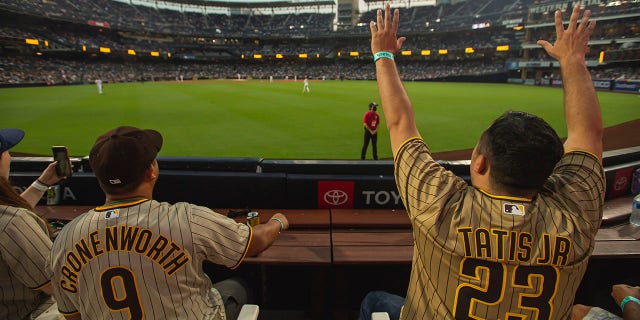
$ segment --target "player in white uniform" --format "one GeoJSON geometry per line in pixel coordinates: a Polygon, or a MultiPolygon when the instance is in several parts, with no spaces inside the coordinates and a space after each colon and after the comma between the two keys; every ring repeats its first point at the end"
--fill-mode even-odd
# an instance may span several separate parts
{"type": "Polygon", "coordinates": [[[304,79],[303,89],[303,93],[310,92],[309,83],[308,77],[304,79]]]}
{"type": "Polygon", "coordinates": [[[226,311],[220,294],[203,270],[203,262],[208,261],[234,269],[241,263],[246,255],[254,255],[269,247],[281,231],[289,228],[285,215],[277,214],[266,223],[252,227],[239,223],[207,208],[183,202],[172,204],[152,200],[153,189],[159,174],[156,156],[162,145],[162,137],[157,131],[126,127],[118,127],[98,137],[90,153],[90,164],[106,196],[106,204],[81,215],[68,224],[56,238],[51,255],[54,289],[60,312],[72,319],[142,318],[159,319],[233,319],[226,311]]]}
{"type": "Polygon", "coordinates": [[[61,178],[55,174],[55,163],[50,164],[35,182],[22,193],[18,194],[9,182],[10,166],[11,157],[8,150],[21,141],[24,136],[24,131],[17,129],[0,129],[0,319],[21,319],[38,316],[49,307],[53,306],[55,311],[55,302],[51,297],[51,284],[49,275],[46,271],[46,262],[52,246],[47,222],[32,211],[47,189],[47,185],[56,184],[61,178]]]}
{"type": "Polygon", "coordinates": [[[99,94],[102,94],[103,93],[103,89],[102,80],[100,79],[96,79],[95,81],[98,91],[99,94]]]}

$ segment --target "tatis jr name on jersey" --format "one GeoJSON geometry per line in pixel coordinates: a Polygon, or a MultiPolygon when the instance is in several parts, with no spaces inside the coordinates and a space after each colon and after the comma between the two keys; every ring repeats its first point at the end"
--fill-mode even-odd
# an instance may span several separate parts
{"type": "MultiPolygon", "coordinates": [[[[458,234],[462,236],[464,244],[465,256],[470,258],[491,259],[495,259],[499,261],[508,261],[529,262],[532,258],[534,242],[534,238],[531,233],[497,229],[474,228],[466,227],[457,229],[458,234]]],[[[569,238],[556,235],[546,234],[541,234],[540,249],[537,259],[533,262],[537,264],[561,266],[566,265],[569,261],[569,254],[571,250],[572,243],[569,238]]]]}
{"type": "Polygon", "coordinates": [[[82,238],[74,244],[74,250],[65,252],[65,263],[61,268],[62,277],[60,284],[63,289],[73,293],[77,292],[78,275],[84,266],[91,262],[94,258],[110,252],[135,252],[146,257],[160,266],[168,276],[172,275],[186,264],[190,259],[189,255],[184,251],[182,247],[162,234],[154,234],[153,230],[134,226],[119,226],[107,227],[101,230],[92,231],[87,239],[82,238]]]}

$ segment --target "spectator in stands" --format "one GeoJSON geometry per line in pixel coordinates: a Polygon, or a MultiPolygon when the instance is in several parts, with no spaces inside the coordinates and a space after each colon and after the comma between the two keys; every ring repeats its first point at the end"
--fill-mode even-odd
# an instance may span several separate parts
{"type": "Polygon", "coordinates": [[[616,315],[601,308],[582,305],[578,304],[573,307],[571,320],[615,320],[619,319],[630,320],[640,320],[640,287],[636,286],[632,286],[625,284],[617,284],[612,287],[611,296],[620,307],[623,319],[616,315]]]}
{"type": "Polygon", "coordinates": [[[34,207],[48,189],[48,185],[56,184],[62,178],[56,175],[55,162],[46,167],[38,179],[21,194],[18,194],[9,181],[11,156],[8,151],[22,140],[25,133],[19,129],[0,129],[0,266],[0,301],[0,319],[22,319],[35,318],[50,308],[62,318],[57,312],[55,302],[51,296],[51,281],[46,269],[46,261],[49,256],[52,244],[50,231],[47,221],[32,211],[34,207]]]}
{"type": "Polygon", "coordinates": [[[213,284],[203,270],[203,262],[208,261],[233,269],[239,266],[247,255],[256,255],[269,247],[288,226],[287,218],[279,212],[265,223],[252,227],[235,221],[204,207],[182,202],[174,204],[163,203],[152,200],[153,189],[160,173],[156,157],[162,146],[163,140],[161,134],[154,130],[142,130],[134,127],[122,126],[109,131],[98,137],[89,154],[90,165],[106,197],[105,204],[80,216],[65,226],[56,239],[52,249],[53,290],[61,312],[70,318],[99,319],[124,316],[166,319],[236,319],[240,309],[247,299],[247,291],[241,283],[232,279],[213,284]]]}
{"type": "Polygon", "coordinates": [[[522,112],[508,111],[498,118],[484,131],[472,153],[470,168],[471,185],[445,169],[433,159],[416,126],[411,102],[402,84],[393,58],[400,50],[406,38],[396,36],[400,15],[397,9],[392,14],[387,3],[383,17],[381,9],[377,13],[377,23],[370,23],[379,91],[394,156],[396,185],[413,225],[414,251],[410,281],[406,296],[395,303],[388,303],[389,293],[376,292],[364,298],[361,308],[361,319],[369,319],[372,312],[386,311],[403,319],[465,318],[503,319],[510,315],[524,318],[555,319],[569,319],[576,290],[586,270],[603,213],[605,182],[602,160],[602,118],[597,96],[584,60],[588,41],[596,22],[589,23],[590,10],[585,12],[579,25],[580,5],[574,7],[566,31],[563,25],[560,10],[554,14],[558,40],[553,44],[543,40],[538,42],[550,55],[559,61],[564,81],[564,103],[568,136],[563,146],[555,131],[541,118],[522,112]],[[379,309],[378,302],[390,309],[379,309]]]}

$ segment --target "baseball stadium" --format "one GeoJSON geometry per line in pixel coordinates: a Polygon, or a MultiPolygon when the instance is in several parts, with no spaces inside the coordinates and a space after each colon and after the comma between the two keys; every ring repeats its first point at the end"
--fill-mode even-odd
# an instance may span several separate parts
{"type": "MultiPolygon", "coordinates": [[[[585,62],[588,78],[575,88],[594,88],[602,117],[603,210],[583,273],[572,294],[550,297],[551,312],[539,306],[528,310],[525,302],[507,312],[499,311],[500,318],[565,319],[569,314],[553,313],[554,306],[580,304],[602,308],[626,320],[628,315],[611,294],[613,284],[640,286],[640,228],[629,222],[634,196],[640,192],[640,0],[390,0],[3,0],[0,6],[0,109],[3,115],[0,130],[0,150],[11,154],[6,163],[8,184],[29,203],[30,214],[45,225],[50,237],[46,279],[54,291],[40,290],[40,279],[16,290],[19,276],[6,256],[16,248],[6,244],[1,252],[0,289],[0,319],[22,318],[26,303],[18,298],[23,290],[36,292],[36,301],[59,301],[37,319],[152,318],[221,318],[196,308],[224,307],[228,319],[362,319],[361,304],[369,292],[385,291],[405,298],[414,276],[419,238],[415,218],[409,212],[394,162],[393,132],[387,125],[388,110],[379,83],[379,51],[372,49],[372,33],[382,29],[385,4],[399,10],[397,37],[407,37],[400,50],[391,56],[410,104],[417,129],[436,163],[471,186],[473,152],[485,130],[500,116],[515,110],[534,114],[545,120],[563,142],[568,141],[567,83],[576,84],[537,41],[560,42],[557,11],[563,28],[584,31],[587,21],[571,22],[572,10],[589,11],[591,23],[597,22],[586,44],[585,62]],[[148,203],[190,205],[188,216],[205,213],[207,225],[169,220],[157,229],[117,224],[125,211],[103,185],[119,179],[105,179],[98,145],[120,134],[115,128],[153,129],[161,134],[159,145],[152,134],[154,149],[119,162],[123,171],[136,169],[139,159],[153,156],[148,203]],[[274,232],[270,243],[253,255],[251,245],[211,256],[192,251],[172,236],[188,232],[217,234],[221,241],[206,238],[210,247],[230,247],[257,242],[271,225],[274,232]],[[73,172],[63,180],[48,180],[53,146],[64,146],[73,172]],[[231,299],[218,283],[239,278],[243,286],[242,300],[231,299]],[[104,215],[105,224],[90,234],[88,213],[104,215]],[[212,283],[216,297],[199,305],[191,303],[212,283]],[[95,276],[104,282],[84,288],[83,277],[95,276]],[[140,262],[143,272],[119,262],[124,258],[140,262]],[[237,304],[240,315],[229,312],[229,300],[237,304]],[[16,139],[16,131],[1,128],[18,128],[25,133],[16,139]],[[372,105],[375,123],[370,134],[372,105]],[[170,285],[185,277],[187,284],[170,285]],[[25,194],[42,191],[30,200],[25,194]],[[174,249],[160,248],[164,240],[174,249]],[[87,235],[71,239],[80,230],[87,235]],[[56,270],[56,258],[65,266],[56,270]]],[[[471,295],[468,314],[450,314],[441,318],[491,319],[493,306],[505,305],[504,291],[494,302],[471,295]]],[[[473,293],[489,291],[490,273],[477,266],[473,293]]],[[[520,295],[540,298],[536,283],[551,279],[535,272],[520,295]]],[[[519,250],[526,251],[527,239],[513,233],[503,239],[519,250]]],[[[31,246],[37,237],[26,234],[24,243],[13,241],[18,247],[31,246]]],[[[372,319],[397,319],[397,315],[382,312],[372,319]]],[[[562,242],[556,242],[547,252],[563,252],[562,242]]],[[[628,292],[627,307],[634,305],[636,296],[628,292]]],[[[549,219],[548,225],[567,223],[549,219]]],[[[493,250],[487,237],[486,250],[493,250]]]]}

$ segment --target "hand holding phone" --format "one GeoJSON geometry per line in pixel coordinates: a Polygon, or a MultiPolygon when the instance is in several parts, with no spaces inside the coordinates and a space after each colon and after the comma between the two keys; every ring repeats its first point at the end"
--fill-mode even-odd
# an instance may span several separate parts
{"type": "Polygon", "coordinates": [[[53,157],[54,161],[57,161],[56,170],[57,175],[63,177],[71,177],[72,175],[71,164],[69,156],[67,147],[63,146],[52,146],[53,157]]]}

